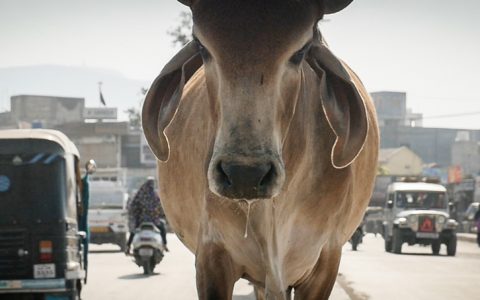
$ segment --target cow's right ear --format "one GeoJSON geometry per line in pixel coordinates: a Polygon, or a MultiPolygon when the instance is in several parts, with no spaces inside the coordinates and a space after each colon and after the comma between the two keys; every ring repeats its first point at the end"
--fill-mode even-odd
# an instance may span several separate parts
{"type": "Polygon", "coordinates": [[[152,84],[146,96],[142,111],[142,125],[146,139],[152,151],[159,160],[163,161],[167,161],[169,156],[169,146],[168,139],[164,132],[165,128],[170,124],[178,108],[182,94],[184,85],[197,70],[201,67],[203,62],[198,51],[198,47],[194,42],[190,42],[182,49],[168,62],[159,75],[152,84]]]}

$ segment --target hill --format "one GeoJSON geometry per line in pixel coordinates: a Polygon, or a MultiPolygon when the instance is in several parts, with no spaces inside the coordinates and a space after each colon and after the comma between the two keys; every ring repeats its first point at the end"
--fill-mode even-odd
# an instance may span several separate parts
{"type": "Polygon", "coordinates": [[[75,66],[44,65],[0,68],[0,111],[10,110],[10,97],[15,95],[26,94],[55,96],[76,97],[85,98],[87,107],[95,107],[100,105],[98,87],[98,82],[102,81],[102,92],[105,100],[108,107],[118,107],[119,115],[119,119],[127,119],[124,110],[130,107],[140,107],[140,103],[142,98],[140,91],[142,87],[148,88],[150,83],[146,81],[131,79],[118,72],[113,70],[75,66]]]}

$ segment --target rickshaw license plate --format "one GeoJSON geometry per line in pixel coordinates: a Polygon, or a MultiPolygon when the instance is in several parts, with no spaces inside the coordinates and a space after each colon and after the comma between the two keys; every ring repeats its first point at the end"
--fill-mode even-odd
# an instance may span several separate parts
{"type": "Polygon", "coordinates": [[[55,265],[53,264],[36,264],[38,265],[34,265],[34,278],[55,278],[55,265]]]}
{"type": "Polygon", "coordinates": [[[417,232],[416,235],[417,238],[426,238],[437,239],[439,236],[439,234],[437,233],[419,232],[417,232]]]}
{"type": "Polygon", "coordinates": [[[139,249],[139,255],[142,256],[152,256],[153,254],[153,249],[144,248],[140,248],[142,249],[139,249]]]}

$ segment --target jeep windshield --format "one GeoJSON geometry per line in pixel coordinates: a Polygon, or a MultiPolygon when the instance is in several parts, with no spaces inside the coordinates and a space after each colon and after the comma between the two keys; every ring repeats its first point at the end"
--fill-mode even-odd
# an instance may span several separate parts
{"type": "Polygon", "coordinates": [[[447,201],[445,193],[441,192],[409,191],[400,191],[396,193],[396,205],[398,208],[411,209],[426,209],[443,210],[447,208],[447,201]]]}

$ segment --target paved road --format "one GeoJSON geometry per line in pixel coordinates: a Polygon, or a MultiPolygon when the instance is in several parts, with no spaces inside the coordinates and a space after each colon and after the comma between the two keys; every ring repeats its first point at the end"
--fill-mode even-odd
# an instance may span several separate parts
{"type": "MultiPolygon", "coordinates": [[[[89,262],[90,268],[88,282],[82,293],[83,299],[88,300],[151,300],[155,299],[164,300],[192,300],[197,299],[195,280],[194,257],[172,233],[168,237],[170,251],[158,266],[153,276],[144,276],[141,268],[137,267],[130,257],[118,252],[118,247],[111,245],[91,245],[92,252],[89,256],[89,262]]],[[[242,280],[236,283],[233,300],[254,300],[253,289],[246,281],[242,280]]],[[[346,300],[350,299],[343,289],[337,284],[332,294],[331,300],[346,300]]]]}
{"type": "MultiPolygon", "coordinates": [[[[344,248],[339,278],[330,299],[335,300],[356,300],[367,299],[371,300],[398,299],[424,300],[459,299],[479,299],[480,261],[480,249],[473,243],[459,242],[457,257],[431,256],[429,248],[415,246],[409,247],[405,245],[403,249],[406,254],[398,255],[383,252],[383,238],[367,235],[356,253],[351,251],[348,243],[344,248]]],[[[174,235],[169,235],[169,246],[171,250],[158,267],[153,276],[144,276],[141,269],[132,262],[130,257],[118,252],[114,245],[92,246],[93,251],[90,256],[90,267],[89,282],[82,295],[85,300],[132,300],[151,300],[155,299],[182,300],[197,299],[195,285],[194,256],[188,252],[174,235]]],[[[235,287],[234,300],[253,300],[252,289],[245,281],[239,281],[235,287]]],[[[442,247],[441,254],[447,251],[442,247]]]]}
{"type": "Polygon", "coordinates": [[[405,299],[420,300],[433,300],[454,299],[469,300],[480,299],[480,249],[475,243],[458,241],[457,255],[453,257],[446,256],[446,248],[443,244],[439,256],[433,256],[429,247],[403,245],[402,254],[398,255],[384,252],[384,243],[380,235],[376,238],[370,234],[364,237],[364,243],[359,246],[359,251],[353,253],[348,246],[344,247],[340,271],[344,280],[353,291],[355,295],[354,299],[385,300],[405,299]]]}

